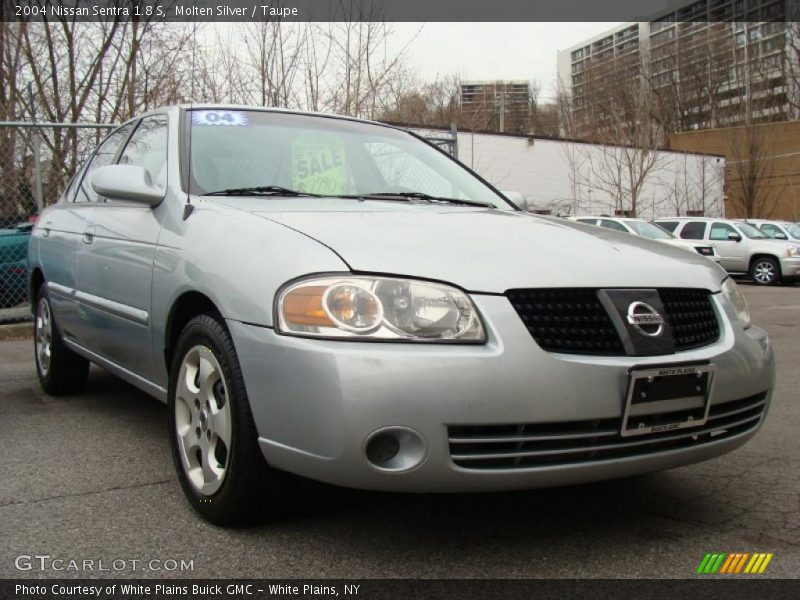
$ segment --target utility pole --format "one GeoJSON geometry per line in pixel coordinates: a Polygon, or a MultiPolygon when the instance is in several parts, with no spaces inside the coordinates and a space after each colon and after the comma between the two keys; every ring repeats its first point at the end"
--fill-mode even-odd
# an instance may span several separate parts
{"type": "Polygon", "coordinates": [[[505,114],[505,84],[501,84],[502,86],[500,92],[500,114],[499,129],[501,133],[504,132],[505,114]]]}
{"type": "MultiPolygon", "coordinates": [[[[34,167],[34,196],[37,206],[37,213],[41,213],[43,209],[43,189],[41,163],[41,133],[38,126],[34,125],[32,129],[32,144],[34,167]]],[[[33,90],[31,81],[27,85],[31,110],[32,120],[35,125],[36,122],[36,115],[33,90]]]]}

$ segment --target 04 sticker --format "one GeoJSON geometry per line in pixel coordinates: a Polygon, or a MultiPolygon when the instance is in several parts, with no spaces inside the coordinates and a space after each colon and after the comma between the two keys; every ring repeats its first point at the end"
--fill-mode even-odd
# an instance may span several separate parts
{"type": "Polygon", "coordinates": [[[201,110],[199,111],[192,111],[192,124],[202,126],[247,126],[248,122],[246,114],[240,111],[208,110],[201,110]]]}

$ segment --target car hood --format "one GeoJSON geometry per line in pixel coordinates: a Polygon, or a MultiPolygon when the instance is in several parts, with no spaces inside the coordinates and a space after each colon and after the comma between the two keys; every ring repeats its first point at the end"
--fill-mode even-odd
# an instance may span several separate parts
{"type": "Polygon", "coordinates": [[[452,283],[470,291],[502,293],[509,289],[531,287],[688,287],[718,290],[724,274],[706,259],[669,246],[627,234],[552,218],[547,218],[516,212],[438,205],[329,199],[299,199],[270,201],[246,198],[223,198],[223,203],[284,225],[315,239],[337,253],[354,271],[418,277],[452,283]]]}

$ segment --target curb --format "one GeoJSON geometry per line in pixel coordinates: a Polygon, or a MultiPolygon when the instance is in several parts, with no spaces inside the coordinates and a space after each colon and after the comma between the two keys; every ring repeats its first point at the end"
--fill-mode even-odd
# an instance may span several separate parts
{"type": "Polygon", "coordinates": [[[33,326],[32,322],[22,322],[4,325],[0,325],[0,341],[18,340],[31,338],[33,333],[33,326]]]}

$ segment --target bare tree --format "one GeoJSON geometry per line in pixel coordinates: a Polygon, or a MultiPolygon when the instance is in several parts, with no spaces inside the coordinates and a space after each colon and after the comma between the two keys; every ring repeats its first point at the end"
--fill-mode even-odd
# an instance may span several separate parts
{"type": "Polygon", "coordinates": [[[634,69],[615,69],[613,65],[600,65],[591,68],[587,74],[588,86],[595,101],[586,113],[585,121],[573,124],[584,131],[589,140],[597,144],[597,148],[586,147],[585,151],[591,175],[587,184],[589,188],[601,192],[610,198],[617,212],[634,216],[652,207],[652,201],[644,197],[643,190],[663,161],[661,150],[664,137],[663,128],[651,118],[656,106],[654,95],[642,79],[642,65],[634,65],[634,69]]]}
{"type": "Polygon", "coordinates": [[[731,128],[729,132],[728,176],[727,180],[729,201],[739,215],[746,218],[760,217],[765,218],[771,217],[775,211],[778,198],[785,181],[775,170],[774,143],[774,129],[769,125],[749,124],[744,126],[731,128]]]}

